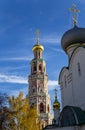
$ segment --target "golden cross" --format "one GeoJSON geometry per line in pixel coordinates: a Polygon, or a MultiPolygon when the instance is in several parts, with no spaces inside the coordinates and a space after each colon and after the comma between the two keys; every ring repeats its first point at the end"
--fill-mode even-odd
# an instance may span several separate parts
{"type": "Polygon", "coordinates": [[[36,38],[37,44],[39,44],[40,34],[40,30],[36,30],[36,38]]]}
{"type": "Polygon", "coordinates": [[[55,87],[54,91],[55,93],[55,98],[57,95],[57,89],[55,87]]]}
{"type": "Polygon", "coordinates": [[[76,26],[77,22],[77,13],[79,13],[81,11],[76,9],[76,5],[74,4],[73,3],[72,8],[69,8],[69,11],[71,11],[75,14],[73,16],[74,26],[76,26]]]}

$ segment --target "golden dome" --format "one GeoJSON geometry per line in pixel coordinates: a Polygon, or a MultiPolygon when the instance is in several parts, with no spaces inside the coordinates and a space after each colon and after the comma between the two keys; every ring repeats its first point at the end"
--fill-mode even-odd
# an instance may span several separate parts
{"type": "Polygon", "coordinates": [[[40,51],[44,51],[44,47],[42,45],[38,44],[34,45],[32,50],[35,51],[39,50],[40,51]]]}
{"type": "Polygon", "coordinates": [[[60,109],[60,104],[56,99],[53,104],[53,109],[60,109]]]}

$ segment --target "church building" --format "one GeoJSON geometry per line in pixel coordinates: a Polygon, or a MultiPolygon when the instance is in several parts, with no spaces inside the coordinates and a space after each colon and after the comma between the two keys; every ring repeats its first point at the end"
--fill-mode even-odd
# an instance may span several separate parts
{"type": "Polygon", "coordinates": [[[61,39],[61,45],[66,54],[67,54],[68,58],[68,66],[62,68],[59,77],[59,83],[61,91],[62,106],[62,110],[59,117],[58,122],[58,126],[50,125],[52,126],[47,126],[44,130],[81,130],[85,130],[85,28],[82,28],[77,26],[77,22],[75,13],[80,11],[78,10],[77,10],[75,5],[73,5],[73,6],[70,10],[74,12],[74,26],[73,28],[69,30],[64,33],[61,39]]]}
{"type": "Polygon", "coordinates": [[[44,50],[44,47],[40,44],[39,37],[39,30],[37,33],[37,42],[33,47],[32,49],[34,54],[34,58],[31,61],[30,66],[31,64],[31,69],[29,70],[31,70],[30,74],[28,78],[29,86],[29,92],[28,94],[30,106],[31,108],[34,104],[36,106],[37,114],[38,114],[41,121],[43,122],[44,126],[48,124],[51,124],[52,122],[51,106],[50,105],[50,95],[48,93],[48,76],[46,72],[46,63],[44,59],[43,58],[42,54],[44,50]]]}

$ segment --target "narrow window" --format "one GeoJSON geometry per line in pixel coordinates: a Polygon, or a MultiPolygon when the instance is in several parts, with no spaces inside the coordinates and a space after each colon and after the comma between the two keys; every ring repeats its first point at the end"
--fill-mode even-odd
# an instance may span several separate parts
{"type": "Polygon", "coordinates": [[[64,77],[65,87],[67,86],[66,78],[66,74],[64,77]]]}
{"type": "Polygon", "coordinates": [[[39,68],[40,72],[42,69],[42,65],[40,63],[39,68]]]}
{"type": "Polygon", "coordinates": [[[35,93],[35,89],[33,87],[33,93],[35,93]]]}
{"type": "Polygon", "coordinates": [[[39,53],[39,59],[40,57],[40,51],[39,53]]]}
{"type": "Polygon", "coordinates": [[[40,103],[40,113],[44,112],[44,108],[43,103],[40,103]]]}
{"type": "Polygon", "coordinates": [[[77,65],[78,65],[78,71],[80,77],[81,75],[81,69],[79,61],[77,65]]]}
{"type": "Polygon", "coordinates": [[[36,71],[36,64],[34,64],[34,71],[36,71]]]}
{"type": "Polygon", "coordinates": [[[48,112],[50,111],[49,106],[49,104],[47,108],[48,112]]]}

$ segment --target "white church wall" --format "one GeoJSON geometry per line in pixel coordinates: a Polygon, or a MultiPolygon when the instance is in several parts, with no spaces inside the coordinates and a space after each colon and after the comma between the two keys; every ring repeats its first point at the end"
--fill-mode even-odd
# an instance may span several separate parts
{"type": "Polygon", "coordinates": [[[68,71],[70,70],[65,68],[62,72],[60,76],[60,82],[61,90],[61,94],[62,98],[61,96],[62,102],[62,108],[67,105],[73,105],[73,94],[72,81],[72,75],[70,71],[68,71]],[[62,84],[62,85],[61,86],[61,84],[62,84]]]}
{"type": "Polygon", "coordinates": [[[78,106],[85,110],[85,78],[84,80],[85,76],[85,49],[82,47],[80,47],[76,49],[71,58],[69,68],[67,69],[68,68],[63,68],[63,69],[60,74],[60,78],[59,81],[61,89],[61,94],[62,104],[62,108],[67,105],[78,106]]]}
{"type": "Polygon", "coordinates": [[[85,78],[84,80],[85,74],[85,49],[80,47],[81,48],[79,48],[75,51],[71,60],[72,68],[71,67],[72,71],[73,86],[73,90],[74,104],[72,105],[78,106],[84,109],[85,111],[85,78]]]}

